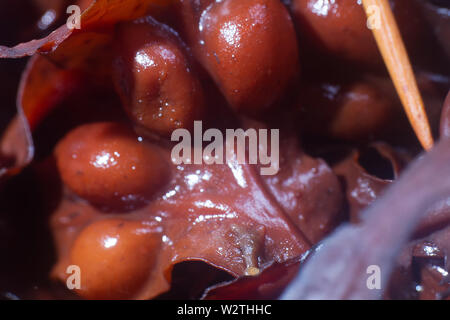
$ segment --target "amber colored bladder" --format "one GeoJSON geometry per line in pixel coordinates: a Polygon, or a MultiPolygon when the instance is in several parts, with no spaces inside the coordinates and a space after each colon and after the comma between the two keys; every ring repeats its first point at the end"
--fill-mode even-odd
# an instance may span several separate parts
{"type": "Polygon", "coordinates": [[[431,149],[433,145],[433,139],[427,116],[425,111],[424,104],[417,85],[410,61],[390,6],[388,0],[362,0],[364,7],[370,21],[375,22],[371,28],[386,65],[409,120],[422,146],[427,150],[431,149]],[[378,23],[376,23],[376,19],[379,19],[378,23]]]}

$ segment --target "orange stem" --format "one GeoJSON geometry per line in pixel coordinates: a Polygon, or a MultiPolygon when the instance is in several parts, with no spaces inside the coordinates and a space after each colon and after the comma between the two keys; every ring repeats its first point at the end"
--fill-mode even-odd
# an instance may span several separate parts
{"type": "Polygon", "coordinates": [[[420,142],[426,151],[433,147],[433,139],[423,101],[419,91],[411,64],[388,0],[362,0],[366,13],[371,24],[371,28],[385,63],[408,118],[420,142]]]}

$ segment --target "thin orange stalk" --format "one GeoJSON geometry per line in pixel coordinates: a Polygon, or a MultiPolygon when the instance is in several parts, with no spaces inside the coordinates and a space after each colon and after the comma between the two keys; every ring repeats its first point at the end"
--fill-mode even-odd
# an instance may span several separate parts
{"type": "Polygon", "coordinates": [[[388,0],[362,0],[367,15],[369,19],[376,19],[379,17],[379,25],[372,25],[372,30],[383,58],[410,122],[420,142],[426,151],[433,147],[433,139],[427,116],[425,110],[423,101],[418,88],[411,64],[388,0]]]}

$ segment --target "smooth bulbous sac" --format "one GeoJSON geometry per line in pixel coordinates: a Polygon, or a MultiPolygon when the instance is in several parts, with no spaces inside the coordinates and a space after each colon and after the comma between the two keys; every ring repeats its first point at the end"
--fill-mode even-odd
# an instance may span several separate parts
{"type": "Polygon", "coordinates": [[[86,299],[122,299],[133,298],[139,295],[139,291],[149,277],[156,258],[161,238],[161,234],[142,222],[119,219],[108,219],[95,222],[84,229],[78,236],[71,249],[70,256],[70,264],[80,267],[80,282],[81,288],[76,290],[80,296],[86,299]]]}
{"type": "Polygon", "coordinates": [[[170,136],[175,129],[182,128],[190,129],[194,121],[200,119],[204,108],[203,89],[190,63],[186,49],[174,33],[168,28],[150,20],[139,20],[118,26],[116,34],[116,56],[113,71],[115,86],[125,108],[133,121],[155,133],[165,136],[170,136]]]}
{"type": "Polygon", "coordinates": [[[286,9],[279,0],[225,0],[211,4],[203,13],[199,23],[199,39],[195,51],[197,56],[212,76],[219,88],[230,104],[237,111],[250,115],[256,115],[260,114],[282,96],[299,71],[298,46],[292,21],[286,9]]]}
{"type": "MultiPolygon", "coordinates": [[[[307,46],[312,48],[315,53],[319,52],[328,57],[332,57],[367,66],[382,66],[382,59],[371,31],[369,27],[376,27],[378,16],[375,8],[371,13],[370,19],[366,16],[361,0],[338,0],[332,1],[310,0],[292,0],[289,6],[295,24],[301,39],[307,46]]],[[[418,39],[423,32],[423,22],[421,25],[421,17],[419,8],[411,0],[391,0],[390,2],[403,37],[409,50],[412,49],[414,45],[418,43],[418,39]]]]}
{"type": "Polygon", "coordinates": [[[145,203],[168,178],[168,167],[161,155],[161,150],[156,146],[143,141],[135,135],[132,129],[120,123],[106,122],[83,125],[73,130],[59,142],[55,150],[55,157],[63,183],[79,196],[102,208],[122,210],[132,209],[145,203]]]}
{"type": "Polygon", "coordinates": [[[302,88],[298,101],[298,106],[300,110],[300,120],[304,131],[310,134],[335,139],[360,142],[369,140],[382,134],[388,124],[394,117],[399,106],[395,102],[394,96],[382,81],[355,80],[343,84],[330,82],[318,83],[311,83],[302,88]]]}

